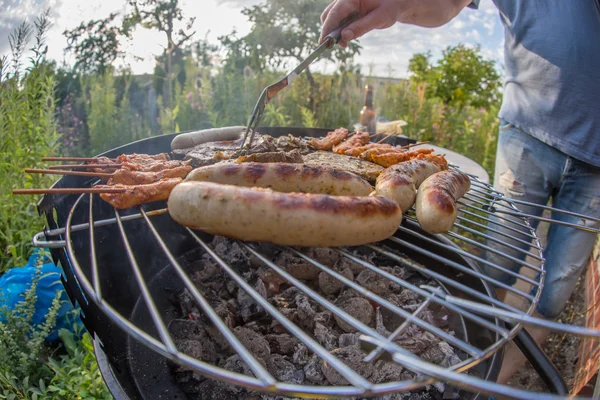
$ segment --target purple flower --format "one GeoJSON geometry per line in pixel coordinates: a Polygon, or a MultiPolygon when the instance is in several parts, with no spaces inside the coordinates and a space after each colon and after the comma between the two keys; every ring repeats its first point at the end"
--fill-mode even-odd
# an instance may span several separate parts
{"type": "Polygon", "coordinates": [[[193,92],[191,91],[186,94],[186,99],[189,100],[193,97],[193,92]]]}

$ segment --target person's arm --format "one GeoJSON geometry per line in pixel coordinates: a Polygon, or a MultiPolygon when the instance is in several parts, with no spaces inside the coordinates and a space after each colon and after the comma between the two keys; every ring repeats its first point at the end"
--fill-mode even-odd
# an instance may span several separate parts
{"type": "Polygon", "coordinates": [[[343,30],[340,45],[345,48],[348,42],[362,36],[371,30],[388,28],[398,22],[426,27],[438,27],[444,25],[458,15],[461,10],[472,3],[477,5],[480,0],[352,0],[335,0],[322,12],[321,19],[323,26],[321,36],[321,41],[329,33],[338,27],[342,20],[355,11],[359,11],[361,17],[349,25],[343,30]]]}

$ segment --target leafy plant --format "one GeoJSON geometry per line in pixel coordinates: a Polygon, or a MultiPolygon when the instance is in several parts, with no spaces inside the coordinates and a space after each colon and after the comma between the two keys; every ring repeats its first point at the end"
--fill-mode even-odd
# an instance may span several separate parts
{"type": "Polygon", "coordinates": [[[11,195],[14,188],[23,188],[48,187],[53,179],[41,174],[23,174],[24,168],[32,168],[40,162],[42,157],[51,156],[57,148],[57,136],[54,119],[54,80],[52,68],[45,58],[47,47],[45,43],[46,34],[50,26],[48,11],[35,20],[33,26],[24,22],[9,36],[12,53],[12,58],[6,57],[0,60],[0,174],[0,205],[0,272],[16,265],[24,264],[31,249],[31,237],[43,227],[36,211],[36,199],[32,196],[21,196],[11,195]],[[33,36],[34,44],[30,49],[33,54],[27,67],[23,70],[22,63],[23,54],[33,36]]]}

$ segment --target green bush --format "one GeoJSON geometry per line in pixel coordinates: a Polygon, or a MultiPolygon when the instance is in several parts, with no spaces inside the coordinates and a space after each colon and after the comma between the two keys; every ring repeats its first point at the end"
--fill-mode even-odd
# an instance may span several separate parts
{"type": "Polygon", "coordinates": [[[0,268],[0,272],[25,263],[31,248],[32,235],[41,230],[43,225],[36,211],[36,197],[29,195],[13,195],[12,190],[18,188],[47,188],[52,182],[52,178],[38,174],[24,174],[24,168],[33,168],[40,163],[42,157],[50,156],[57,150],[57,137],[54,120],[54,80],[51,65],[46,62],[45,34],[49,26],[48,15],[44,14],[35,23],[35,42],[32,48],[33,54],[30,65],[24,71],[21,64],[23,54],[34,32],[30,24],[22,23],[10,37],[12,57],[0,59],[0,177],[0,268]]]}

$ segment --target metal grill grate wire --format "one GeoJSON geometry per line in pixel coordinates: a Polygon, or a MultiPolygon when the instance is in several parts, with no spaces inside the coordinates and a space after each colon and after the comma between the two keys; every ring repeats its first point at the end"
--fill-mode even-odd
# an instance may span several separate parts
{"type": "MultiPolygon", "coordinates": [[[[594,337],[600,336],[598,331],[551,322],[530,317],[540,296],[544,276],[542,246],[526,215],[489,185],[472,176],[472,188],[460,203],[459,216],[453,230],[441,236],[459,245],[457,248],[423,235],[403,224],[398,231],[429,243],[428,248],[417,246],[396,236],[387,239],[391,243],[398,244],[444,264],[462,274],[468,274],[489,283],[495,288],[503,288],[522,298],[528,305],[522,310],[471,288],[443,274],[430,270],[385,246],[385,242],[363,246],[401,265],[478,300],[466,300],[450,294],[441,286],[415,285],[357,257],[346,249],[338,249],[340,254],[378,275],[418,295],[422,303],[412,312],[406,311],[298,250],[286,249],[404,320],[388,338],[347,313],[261,254],[255,245],[239,242],[240,246],[259,259],[262,263],[316,302],[362,334],[365,341],[375,344],[375,349],[365,353],[365,361],[373,361],[386,352],[392,354],[394,360],[409,370],[420,373],[419,378],[391,383],[371,383],[327,350],[314,339],[286,317],[255,290],[203,240],[192,229],[186,231],[238,286],[297,338],[351,383],[347,386],[312,386],[278,382],[242,343],[220,317],[184,270],[154,224],[151,218],[166,213],[165,209],[146,212],[142,206],[139,213],[122,216],[115,209],[115,217],[94,221],[92,195],[89,196],[88,223],[72,225],[72,221],[84,196],[80,196],[75,202],[63,228],[37,234],[33,242],[40,247],[65,247],[80,285],[88,296],[120,327],[136,339],[163,356],[212,378],[253,389],[286,394],[358,396],[380,394],[417,388],[439,380],[492,394],[508,394],[507,389],[464,373],[497,352],[527,324],[594,337]],[[156,305],[129,241],[126,223],[134,220],[143,220],[155,239],[159,249],[168,259],[172,267],[198,305],[227,341],[254,373],[254,377],[226,370],[189,356],[178,350],[156,305]],[[158,339],[131,322],[103,298],[97,256],[95,230],[116,224],[133,274],[158,334],[158,339]],[[434,366],[400,347],[393,340],[411,325],[415,325],[468,354],[462,362],[449,368],[434,366]],[[440,305],[472,323],[497,334],[497,340],[484,349],[451,335],[421,318],[420,314],[431,304],[440,305]],[[436,249],[448,250],[475,262],[510,274],[533,287],[533,294],[509,286],[480,272],[437,254],[436,249]],[[73,234],[89,231],[91,278],[85,274],[78,261],[80,251],[73,246],[73,234]],[[517,263],[535,275],[509,271],[461,247],[494,253],[517,263]],[[531,250],[523,250],[507,241],[525,244],[526,240],[498,231],[499,224],[490,218],[501,213],[511,225],[503,227],[532,241],[531,250]],[[523,261],[487,246],[488,240],[500,244],[533,260],[523,261]],[[499,319],[517,323],[512,330],[505,329],[499,319]],[[483,232],[484,228],[498,235],[493,238],[483,232]],[[48,239],[65,234],[65,241],[48,239]],[[509,240],[497,239],[499,234],[509,240]]],[[[405,218],[415,224],[414,210],[405,218]]],[[[517,391],[510,394],[526,399],[517,391]]]]}

